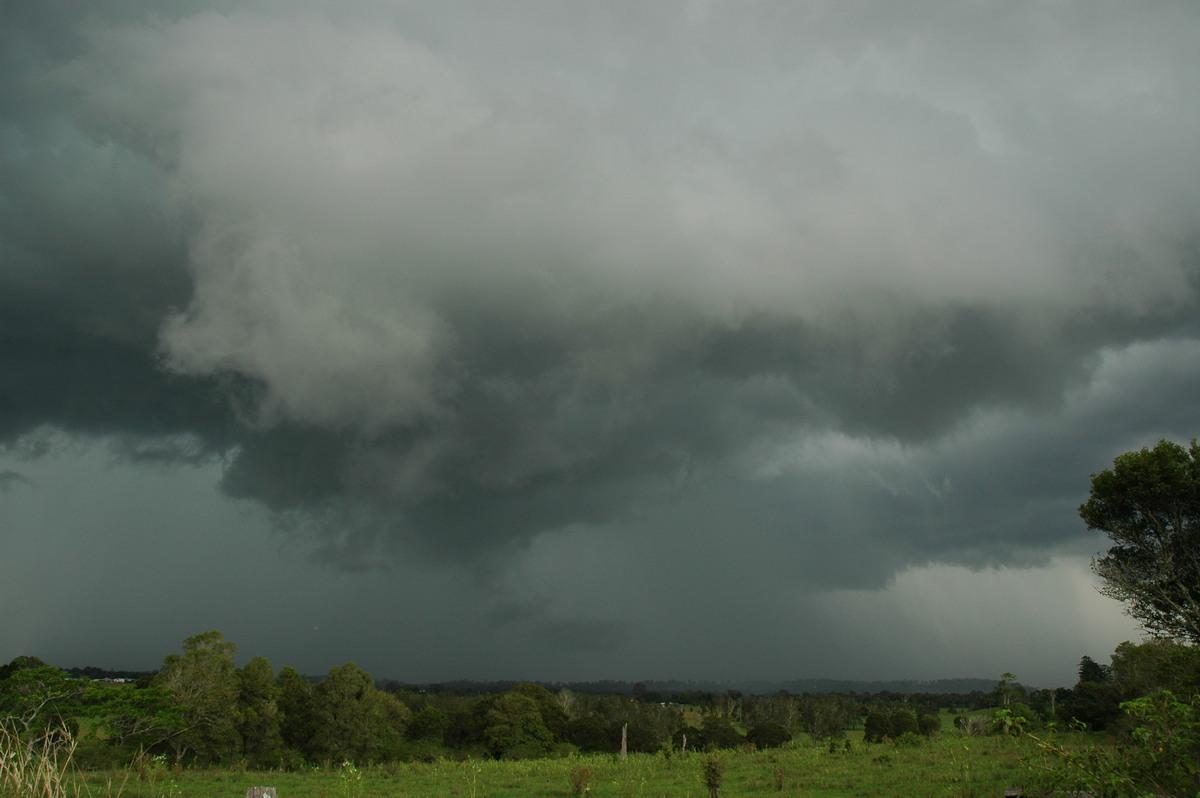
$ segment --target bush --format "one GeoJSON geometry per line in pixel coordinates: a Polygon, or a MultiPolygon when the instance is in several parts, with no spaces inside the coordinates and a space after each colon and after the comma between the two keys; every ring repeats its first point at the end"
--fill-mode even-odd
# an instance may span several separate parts
{"type": "Polygon", "coordinates": [[[1116,747],[1091,747],[1082,751],[1066,751],[1041,740],[1042,745],[1053,753],[1057,766],[1048,779],[1050,789],[1103,794],[1183,796],[1200,795],[1200,770],[1195,766],[1200,760],[1200,695],[1181,700],[1166,690],[1122,704],[1122,709],[1133,728],[1130,744],[1116,747]]]}
{"type": "Polygon", "coordinates": [[[790,731],[780,724],[769,721],[765,721],[753,727],[747,734],[746,740],[760,748],[771,748],[778,747],[788,742],[793,738],[790,731]]]}
{"type": "Polygon", "coordinates": [[[930,713],[926,713],[921,715],[918,719],[918,725],[920,734],[926,737],[931,737],[940,730],[941,723],[938,716],[930,713]]]}
{"type": "Polygon", "coordinates": [[[920,735],[920,728],[916,716],[911,712],[907,710],[897,710],[891,714],[889,719],[890,727],[890,736],[893,738],[898,738],[906,734],[920,735]]]}
{"type": "Polygon", "coordinates": [[[891,736],[891,725],[888,716],[878,710],[872,710],[867,716],[864,725],[864,741],[870,743],[876,743],[881,742],[886,738],[891,736]]]}
{"type": "Polygon", "coordinates": [[[713,749],[725,749],[736,748],[747,741],[728,719],[712,716],[704,719],[701,732],[703,747],[713,749]]]}
{"type": "Polygon", "coordinates": [[[710,798],[719,798],[719,790],[722,782],[725,768],[725,763],[715,757],[710,756],[706,759],[703,770],[705,782],[710,798]]]}

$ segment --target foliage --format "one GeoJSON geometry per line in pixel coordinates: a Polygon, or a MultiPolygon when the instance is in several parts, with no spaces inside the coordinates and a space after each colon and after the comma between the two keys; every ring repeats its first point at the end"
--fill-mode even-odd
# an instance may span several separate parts
{"type": "Polygon", "coordinates": [[[55,727],[70,723],[72,717],[79,714],[88,683],[72,677],[64,671],[50,666],[32,664],[41,661],[31,657],[22,657],[10,663],[7,677],[0,681],[0,714],[14,720],[27,730],[55,727]],[[11,667],[20,660],[20,667],[11,667]]]}
{"type": "Polygon", "coordinates": [[[234,662],[236,644],[224,640],[220,631],[212,630],[187,638],[183,644],[183,654],[168,654],[154,683],[165,690],[182,710],[182,729],[169,740],[177,761],[189,756],[205,761],[221,761],[230,759],[240,750],[241,742],[237,726],[237,705],[239,685],[234,662]]]}
{"type": "MultiPolygon", "coordinates": [[[[864,725],[864,741],[870,743],[878,743],[888,739],[894,740],[906,734],[919,735],[924,734],[917,717],[907,709],[897,708],[887,711],[881,708],[874,708],[868,713],[864,725]]],[[[934,721],[940,728],[940,723],[935,716],[934,721]]]]}
{"type": "Polygon", "coordinates": [[[544,722],[537,701],[526,693],[512,691],[500,697],[487,712],[487,724],[484,734],[493,755],[499,757],[529,758],[548,755],[555,738],[544,722]]]}
{"type": "Polygon", "coordinates": [[[580,765],[572,768],[569,774],[569,781],[573,796],[582,796],[590,791],[590,785],[594,776],[594,771],[591,767],[580,765]]]}
{"type": "Polygon", "coordinates": [[[406,730],[406,737],[411,741],[422,740],[435,741],[441,744],[445,732],[449,724],[449,716],[442,710],[434,706],[427,706],[412,715],[406,730]]]}
{"type": "Polygon", "coordinates": [[[97,683],[89,687],[85,699],[86,715],[101,724],[108,744],[128,757],[135,751],[155,748],[184,730],[183,709],[164,688],[155,685],[109,684],[97,683]]]}
{"type": "Polygon", "coordinates": [[[888,715],[881,710],[874,708],[867,716],[864,725],[864,741],[870,743],[878,743],[891,736],[891,727],[888,715]]]}
{"type": "Polygon", "coordinates": [[[919,733],[926,737],[931,737],[939,731],[941,727],[941,721],[937,715],[930,713],[923,713],[918,718],[918,725],[919,733]]]}
{"type": "Polygon", "coordinates": [[[1200,647],[1180,644],[1172,641],[1152,639],[1139,644],[1124,642],[1116,648],[1111,659],[1110,680],[1117,688],[1123,698],[1128,699],[1144,696],[1163,690],[1170,690],[1177,693],[1190,693],[1200,691],[1200,647]]]}
{"type": "Polygon", "coordinates": [[[702,747],[709,749],[723,749],[734,748],[742,744],[746,741],[744,737],[727,718],[714,715],[709,715],[703,720],[701,729],[699,742],[702,747]]]}
{"type": "Polygon", "coordinates": [[[305,756],[311,755],[311,743],[315,735],[316,721],[314,717],[312,685],[291,666],[284,666],[276,678],[276,700],[280,715],[280,733],[284,747],[305,756]]]}
{"type": "Polygon", "coordinates": [[[1098,663],[1089,656],[1086,655],[1081,658],[1078,668],[1078,683],[1088,682],[1105,684],[1111,682],[1111,667],[1105,666],[1098,663]]]}
{"type": "Polygon", "coordinates": [[[1200,795],[1200,696],[1181,700],[1168,690],[1124,703],[1122,707],[1133,727],[1131,746],[1091,745],[1077,751],[1034,737],[1053,758],[1046,780],[1049,789],[1086,792],[1099,796],[1160,796],[1167,798],[1200,795]]]}
{"type": "Polygon", "coordinates": [[[277,698],[276,677],[268,661],[262,657],[254,657],[242,668],[237,671],[239,687],[237,706],[238,730],[241,738],[243,755],[250,764],[263,767],[277,767],[282,763],[284,746],[281,731],[281,719],[277,698]]]}
{"type": "Polygon", "coordinates": [[[758,724],[748,731],[746,738],[748,742],[752,743],[759,748],[776,748],[792,740],[792,733],[780,724],[769,721],[766,721],[758,724]]]}
{"type": "Polygon", "coordinates": [[[1128,613],[1154,635],[1200,644],[1200,448],[1194,438],[1188,448],[1163,439],[1152,449],[1128,452],[1115,458],[1113,468],[1092,476],[1090,499],[1078,509],[1088,528],[1106,532],[1115,545],[1103,556],[1093,560],[1093,568],[1105,583],[1101,591],[1125,604],[1128,613]]]}
{"type": "MultiPolygon", "coordinates": [[[[607,753],[556,759],[516,760],[469,759],[356,766],[361,780],[348,785],[340,762],[291,772],[241,772],[225,766],[167,771],[178,794],[193,798],[223,798],[243,794],[250,785],[272,785],[285,798],[341,798],[349,788],[372,798],[426,798],[433,795],[486,796],[493,798],[559,798],[570,793],[570,774],[573,768],[591,768],[590,795],[683,798],[707,794],[702,767],[708,755],[666,758],[659,754],[632,754],[624,762],[607,753]]],[[[825,743],[800,738],[788,746],[767,751],[733,750],[719,754],[724,767],[721,794],[744,796],[781,795],[776,783],[784,783],[783,794],[816,796],[901,795],[911,798],[1001,795],[1005,788],[1026,786],[1020,760],[1038,750],[1028,738],[993,737],[971,740],[947,734],[912,748],[888,748],[885,762],[876,746],[857,746],[831,757],[825,743]]],[[[81,773],[91,796],[108,796],[107,784],[119,785],[125,770],[81,773]]],[[[143,781],[137,790],[126,790],[126,798],[160,796],[143,781]]],[[[89,794],[82,788],[68,798],[89,794]]],[[[849,736],[857,742],[857,730],[849,736]]]]}
{"type": "Polygon", "coordinates": [[[392,695],[378,691],[371,676],[352,662],[334,668],[314,688],[312,698],[313,735],[309,745],[309,754],[316,760],[326,759],[364,763],[392,758],[399,754],[403,744],[404,729],[409,713],[408,708],[392,695]]]}
{"type": "Polygon", "coordinates": [[[1092,682],[1081,682],[1075,686],[1056,708],[1057,717],[1064,723],[1077,722],[1086,724],[1087,728],[1098,731],[1107,729],[1121,719],[1122,715],[1120,707],[1120,690],[1115,685],[1092,682]]]}
{"type": "Polygon", "coordinates": [[[705,784],[708,790],[710,798],[719,798],[719,792],[724,777],[724,773],[726,766],[724,762],[715,756],[710,756],[705,759],[703,767],[703,773],[705,784]]]}

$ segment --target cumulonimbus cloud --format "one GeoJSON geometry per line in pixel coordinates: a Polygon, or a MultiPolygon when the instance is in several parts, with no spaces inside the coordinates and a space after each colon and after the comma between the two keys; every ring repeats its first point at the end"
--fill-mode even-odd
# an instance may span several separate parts
{"type": "MultiPolygon", "coordinates": [[[[1120,20],[1054,48],[1038,26],[1001,27],[1013,47],[961,52],[984,19],[917,14],[904,25],[832,11],[731,25],[732,9],[677,16],[681,40],[660,42],[608,19],[580,31],[576,58],[531,49],[470,52],[466,33],[431,32],[411,6],[390,15],[370,5],[289,10],[262,3],[254,11],[201,11],[158,20],[92,19],[80,27],[79,49],[36,76],[62,105],[56,120],[90,161],[108,152],[114,173],[97,177],[100,185],[147,186],[161,205],[131,285],[162,283],[138,308],[152,316],[154,335],[120,339],[133,358],[126,384],[152,383],[153,406],[176,408],[157,433],[191,431],[232,455],[225,489],[285,513],[323,517],[327,529],[371,528],[455,554],[579,523],[608,523],[639,507],[659,507],[683,485],[719,475],[732,507],[762,488],[751,455],[774,441],[825,433],[922,446],[993,410],[1061,408],[1067,391],[1087,382],[1104,349],[1195,332],[1196,278],[1196,84],[1184,81],[1170,50],[1111,50],[1120,20]],[[186,413],[172,388],[201,385],[204,399],[186,413]],[[625,65],[597,66],[616,43],[629,52],[625,65]],[[821,47],[821,31],[837,29],[841,46],[821,47]]],[[[895,563],[933,548],[902,523],[895,563]]],[[[1064,10],[1012,10],[1060,27],[1064,10]]],[[[127,228],[140,208],[130,199],[112,228],[127,228]]],[[[1164,11],[1146,24],[1167,30],[1181,21],[1164,11]]],[[[117,256],[97,261],[101,275],[125,268],[117,256]]]]}

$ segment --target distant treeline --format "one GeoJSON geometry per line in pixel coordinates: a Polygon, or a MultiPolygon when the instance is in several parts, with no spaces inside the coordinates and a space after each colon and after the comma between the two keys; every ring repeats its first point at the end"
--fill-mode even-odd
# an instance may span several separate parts
{"type": "MultiPolygon", "coordinates": [[[[615,680],[551,682],[532,681],[552,691],[564,689],[574,692],[599,695],[618,694],[639,698],[647,695],[671,698],[681,695],[698,694],[721,694],[733,691],[748,695],[770,695],[782,692],[793,694],[903,694],[922,693],[952,695],[962,695],[993,690],[997,679],[957,678],[933,680],[842,680],[813,678],[773,681],[762,680],[738,681],[650,680],[636,682],[615,680]]],[[[379,684],[380,689],[422,692],[454,692],[464,694],[480,694],[506,692],[523,681],[483,681],[461,680],[424,684],[382,680],[379,684]]]]}
{"type": "MultiPolygon", "coordinates": [[[[457,680],[432,683],[405,682],[392,679],[376,679],[376,687],[387,692],[440,693],[454,693],[464,695],[481,695],[507,692],[522,683],[533,683],[553,691],[565,689],[573,692],[596,695],[624,695],[641,699],[659,697],[672,698],[682,695],[727,693],[732,690],[746,695],[769,695],[783,692],[796,695],[811,694],[906,694],[923,693],[953,696],[992,691],[996,684],[996,679],[966,678],[949,678],[936,680],[874,680],[797,679],[780,681],[753,680],[748,681],[649,680],[639,682],[616,680],[579,681],[495,680],[491,681],[457,680]]],[[[74,677],[92,679],[137,679],[154,675],[157,671],[114,670],[88,666],[63,669],[74,677]]],[[[305,680],[319,682],[322,676],[304,675],[305,680]]]]}

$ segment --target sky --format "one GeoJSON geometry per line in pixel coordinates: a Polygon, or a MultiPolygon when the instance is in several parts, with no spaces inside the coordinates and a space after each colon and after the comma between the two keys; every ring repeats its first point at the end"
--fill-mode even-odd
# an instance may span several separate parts
{"type": "Polygon", "coordinates": [[[912,2],[506,2],[15,0],[0,26],[0,662],[27,653],[59,665],[152,670],[189,635],[219,628],[240,650],[315,675],[352,660],[378,677],[422,683],[460,679],[927,679],[1015,675],[1031,686],[1070,685],[1081,655],[1101,660],[1140,628],[1097,589],[1088,563],[1108,542],[1077,517],[1092,475],[1126,450],[1197,436],[1200,370],[1200,7],[1193,2],[912,2]]]}

